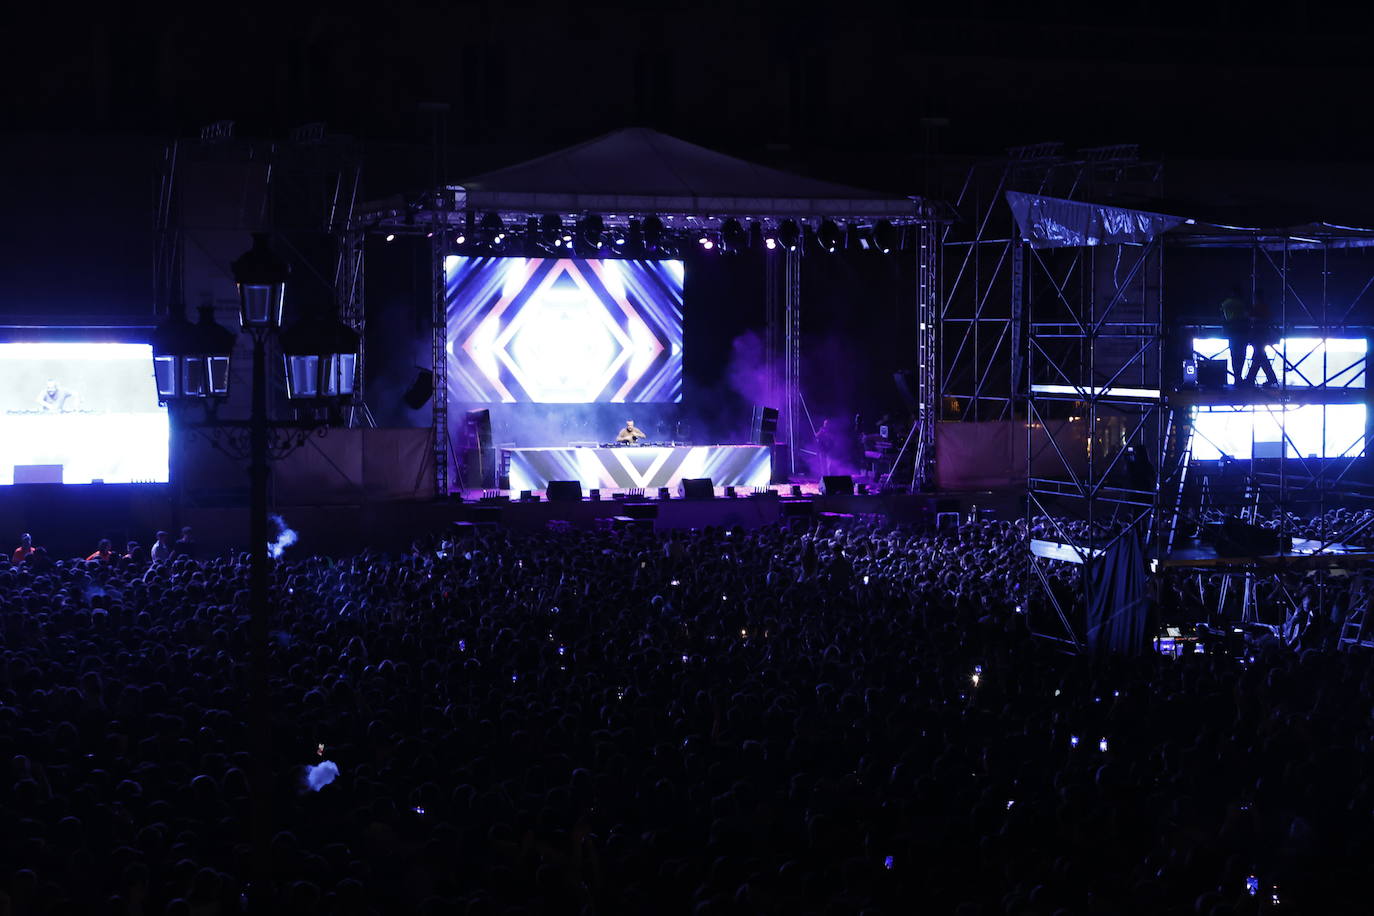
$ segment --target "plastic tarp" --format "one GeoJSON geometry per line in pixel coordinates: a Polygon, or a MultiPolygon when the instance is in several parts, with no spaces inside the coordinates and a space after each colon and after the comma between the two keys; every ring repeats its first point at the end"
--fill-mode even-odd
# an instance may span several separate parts
{"type": "Polygon", "coordinates": [[[1124,534],[1099,557],[1090,562],[1084,572],[1088,579],[1086,643],[1090,652],[1138,655],[1145,650],[1148,609],[1145,582],[1146,578],[1145,557],[1138,537],[1133,530],[1124,534]]]}
{"type": "MultiPolygon", "coordinates": [[[[1023,421],[960,422],[948,421],[936,425],[936,476],[940,489],[962,490],[996,488],[1025,485],[1027,469],[1027,431],[1023,421]]],[[[1080,473],[1086,471],[1086,439],[1081,425],[1062,421],[1051,425],[1055,440],[1052,445],[1043,427],[1034,428],[1031,446],[1034,454],[1033,470],[1037,476],[1066,478],[1065,459],[1074,465],[1074,471],[1080,473]],[[1056,443],[1064,454],[1063,459],[1054,449],[1056,443]]]]}
{"type": "Polygon", "coordinates": [[[805,177],[743,160],[645,128],[628,128],[537,158],[461,181],[462,202],[470,210],[516,210],[534,212],[641,212],[892,219],[920,217],[929,207],[921,198],[900,197],[805,177]]]}
{"type": "Polygon", "coordinates": [[[1045,249],[1122,244],[1147,244],[1159,235],[1191,221],[1186,218],[1152,212],[1018,192],[1008,191],[1006,196],[1022,239],[1037,249],[1045,249]]]}

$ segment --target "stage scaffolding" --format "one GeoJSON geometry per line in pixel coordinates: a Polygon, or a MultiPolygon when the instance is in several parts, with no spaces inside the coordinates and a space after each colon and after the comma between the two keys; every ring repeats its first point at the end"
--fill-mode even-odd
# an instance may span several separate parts
{"type": "Polygon", "coordinates": [[[1059,142],[1012,147],[1002,159],[975,164],[967,173],[954,206],[962,219],[942,227],[938,256],[943,289],[939,295],[938,362],[932,358],[931,372],[938,377],[938,419],[976,421],[1007,420],[1022,413],[1018,405],[1024,372],[1024,311],[1027,294],[1027,249],[1017,233],[1004,197],[1007,191],[1018,191],[1076,200],[1100,200],[1118,196],[1147,197],[1158,194],[1162,168],[1158,162],[1141,159],[1134,144],[1099,147],[1068,153],[1059,142]]]}
{"type": "MultiPolygon", "coordinates": [[[[780,410],[779,430],[786,438],[788,472],[795,472],[798,454],[814,442],[815,427],[809,415],[804,390],[805,355],[802,340],[805,262],[810,258],[836,256],[808,251],[804,239],[818,231],[825,220],[834,219],[846,234],[866,233],[871,238],[880,220],[889,223],[896,239],[892,253],[915,251],[918,256],[917,311],[920,331],[911,346],[921,381],[919,421],[906,445],[917,459],[914,487],[926,479],[933,464],[937,391],[934,372],[938,311],[938,230],[951,219],[948,207],[913,197],[905,202],[910,215],[887,214],[882,220],[842,210],[808,218],[804,216],[806,201],[788,201],[783,213],[747,212],[732,214],[728,208],[720,212],[617,209],[613,212],[556,213],[569,232],[586,216],[600,216],[604,232],[626,232],[652,215],[663,221],[665,245],[680,251],[695,245],[703,234],[721,240],[726,222],[734,218],[747,227],[756,223],[763,236],[778,239],[782,225],[789,220],[797,229],[798,241],[794,249],[780,243],[765,255],[764,354],[770,389],[780,410]]],[[[490,213],[499,218],[510,256],[526,256],[530,248],[527,227],[544,219],[545,211],[492,209],[474,205],[462,186],[448,186],[409,200],[398,198],[359,208],[350,223],[348,234],[360,244],[367,234],[426,235],[430,244],[432,272],[432,347],[434,390],[432,419],[437,493],[450,493],[457,444],[450,442],[447,397],[447,316],[445,260],[450,255],[478,251],[490,256],[501,252],[455,243],[458,236],[471,241],[482,235],[481,223],[490,213]]],[[[539,256],[568,257],[567,249],[548,249],[539,256]]]]}
{"type": "MultiPolygon", "coordinates": [[[[226,324],[237,325],[236,302],[228,265],[248,247],[250,232],[267,231],[296,270],[286,308],[295,310],[304,298],[330,298],[342,321],[355,328],[364,347],[363,260],[359,237],[350,232],[362,171],[362,151],[352,139],[328,133],[321,122],[298,126],[285,141],[237,137],[233,121],[220,121],[205,127],[198,138],[174,140],[165,148],[158,191],[154,269],[154,310],[161,317],[175,308],[186,308],[192,321],[196,306],[211,306],[226,324]]],[[[349,410],[350,426],[373,425],[364,398],[363,349],[359,351],[354,405],[349,410]]],[[[245,405],[247,379],[236,379],[230,390],[231,409],[245,405]]]]}
{"type": "MultiPolygon", "coordinates": [[[[1320,224],[1271,231],[1210,224],[1183,217],[1012,192],[1006,196],[1016,219],[1024,263],[1018,283],[1043,291],[1025,299],[1024,383],[1027,447],[1027,513],[1033,587],[1025,608],[1032,631],[1080,649],[1085,641],[1081,613],[1094,569],[1124,537],[1138,536],[1158,595],[1168,587],[1194,598],[1208,619],[1263,626],[1295,645],[1314,620],[1342,619],[1341,646],[1370,645],[1362,629],[1369,588],[1357,607],[1349,605],[1351,571],[1374,560],[1368,527],[1356,516],[1327,518],[1328,508],[1374,507],[1374,491],[1353,473],[1362,463],[1368,428],[1356,431],[1349,447],[1328,455],[1329,430],[1322,425],[1320,454],[1308,455],[1295,439],[1296,409],[1321,406],[1323,425],[1331,405],[1369,404],[1365,362],[1328,366],[1327,338],[1360,338],[1366,354],[1370,328],[1350,321],[1368,310],[1374,282],[1374,232],[1320,224]],[[1235,273],[1238,255],[1245,259],[1235,294],[1250,304],[1263,299],[1272,308],[1272,339],[1290,341],[1269,347],[1280,382],[1274,388],[1182,384],[1183,359],[1197,358],[1193,343],[1230,336],[1223,327],[1183,324],[1163,304],[1165,250],[1173,263],[1189,258],[1235,273]],[[1217,409],[1251,417],[1249,453],[1206,461],[1196,458],[1205,440],[1197,419],[1217,409]],[[1202,523],[1223,518],[1251,525],[1274,520],[1274,546],[1224,550],[1192,538],[1202,523]],[[1293,530],[1294,515],[1319,519],[1317,530],[1293,530]],[[1278,432],[1260,443],[1258,416],[1278,432]],[[1188,576],[1184,587],[1166,576],[1188,576]],[[1336,266],[1348,272],[1338,283],[1336,266]]],[[[1186,302],[1190,315],[1218,311],[1219,303],[1186,302]]]]}

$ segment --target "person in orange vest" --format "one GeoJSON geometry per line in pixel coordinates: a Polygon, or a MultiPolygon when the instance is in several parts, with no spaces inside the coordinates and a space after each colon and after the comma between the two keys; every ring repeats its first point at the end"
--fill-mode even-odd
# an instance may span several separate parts
{"type": "Polygon", "coordinates": [[[103,538],[98,543],[96,551],[86,558],[87,562],[94,561],[102,561],[109,562],[114,556],[111,541],[107,538],[103,538]]]}
{"type": "Polygon", "coordinates": [[[28,533],[23,533],[20,537],[20,541],[19,546],[12,552],[11,561],[14,565],[18,565],[26,560],[35,550],[32,543],[32,536],[28,533]]]}

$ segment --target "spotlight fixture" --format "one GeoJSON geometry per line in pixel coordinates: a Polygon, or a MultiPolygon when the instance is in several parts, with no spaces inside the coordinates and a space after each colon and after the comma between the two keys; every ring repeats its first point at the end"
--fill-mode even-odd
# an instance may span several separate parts
{"type": "Polygon", "coordinates": [[[789,251],[796,251],[801,235],[799,228],[795,221],[788,219],[781,223],[778,230],[778,238],[782,245],[789,251]]]}
{"type": "Polygon", "coordinates": [[[703,235],[698,240],[703,249],[708,251],[714,248],[714,243],[709,236],[703,235]]]}
{"type": "Polygon", "coordinates": [[[663,222],[656,216],[648,216],[643,223],[643,238],[646,249],[652,251],[657,249],[661,242],[664,230],[663,222]]]}
{"type": "Polygon", "coordinates": [[[748,237],[739,220],[732,218],[725,221],[722,227],[721,246],[723,250],[735,252],[743,250],[746,246],[748,237]]]}
{"type": "Polygon", "coordinates": [[[775,250],[777,247],[777,240],[771,236],[766,238],[764,243],[767,250],[775,250]]]}
{"type": "Polygon", "coordinates": [[[556,244],[561,241],[564,234],[564,227],[561,219],[557,214],[547,213],[540,218],[540,225],[542,240],[553,240],[556,244]]]}
{"type": "Polygon", "coordinates": [[[589,214],[582,219],[579,225],[580,233],[584,241],[595,247],[599,247],[601,243],[601,236],[604,230],[604,223],[601,216],[594,214],[589,214]]]}
{"type": "Polygon", "coordinates": [[[455,237],[455,244],[460,245],[464,245],[467,240],[465,235],[461,234],[455,237]]]}
{"type": "Polygon", "coordinates": [[[895,228],[889,220],[881,220],[874,226],[874,240],[877,248],[884,254],[890,253],[897,243],[897,233],[895,228]]]}
{"type": "Polygon", "coordinates": [[[842,240],[842,234],[838,226],[834,221],[827,219],[822,222],[817,233],[820,245],[829,253],[835,253],[842,240]]]}
{"type": "Polygon", "coordinates": [[[525,257],[538,257],[546,250],[545,239],[540,228],[539,217],[529,216],[526,221],[526,231],[524,241],[525,257]]]}
{"type": "Polygon", "coordinates": [[[388,233],[385,237],[385,242],[390,242],[394,241],[396,237],[394,233],[388,233]]]}

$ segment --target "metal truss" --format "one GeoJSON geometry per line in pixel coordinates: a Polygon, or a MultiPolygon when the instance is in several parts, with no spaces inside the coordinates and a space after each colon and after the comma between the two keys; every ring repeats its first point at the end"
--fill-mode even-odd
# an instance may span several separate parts
{"type": "MultiPolygon", "coordinates": [[[[164,150],[157,202],[154,271],[154,312],[161,317],[186,304],[185,256],[188,246],[210,255],[227,281],[229,260],[240,252],[221,252],[225,233],[270,231],[288,256],[311,275],[301,279],[330,289],[341,319],[361,334],[364,329],[362,242],[354,227],[362,169],[361,150],[352,140],[328,135],[323,124],[314,123],[295,128],[285,142],[236,136],[233,121],[222,121],[205,127],[198,138],[174,140],[164,150]],[[259,169],[250,182],[245,176],[243,202],[225,225],[223,213],[215,217],[184,210],[183,189],[190,171],[204,165],[221,168],[259,169]],[[333,239],[336,247],[332,269],[307,257],[307,251],[317,251],[320,236],[333,239]]],[[[363,356],[360,352],[355,381],[355,402],[347,417],[352,425],[372,424],[364,398],[363,356]]],[[[233,390],[229,399],[232,406],[244,408],[242,391],[233,390]]]]}
{"type": "Polygon", "coordinates": [[[431,399],[432,439],[436,493],[442,497],[448,496],[451,480],[449,461],[451,446],[448,411],[448,373],[447,340],[448,334],[445,260],[447,249],[439,229],[440,222],[436,217],[434,231],[430,238],[431,266],[432,333],[431,338],[433,391],[431,399]]]}
{"type": "Polygon", "coordinates": [[[1081,647],[1076,611],[1088,578],[1079,570],[1075,589],[1056,588],[1048,567],[1059,562],[1089,565],[1133,532],[1150,553],[1160,539],[1161,503],[1169,498],[1160,469],[1167,466],[1170,415],[1163,377],[1162,238],[1143,244],[1041,250],[1017,245],[1026,263],[1021,281],[1027,289],[1024,344],[1027,504],[1032,569],[1040,582],[1026,608],[1031,631],[1081,647]]]}
{"type": "Polygon", "coordinates": [[[1027,253],[1015,228],[1005,195],[1008,190],[1087,200],[1123,193],[1144,196],[1157,193],[1162,168],[1158,162],[1140,160],[1137,147],[1131,144],[1080,150],[1070,154],[1058,142],[1011,148],[1004,158],[975,165],[969,170],[953,207],[963,218],[942,228],[939,256],[942,287],[939,306],[938,419],[997,420],[1015,416],[1024,373],[1023,311],[1027,295],[1036,292],[1026,288],[1027,253]]]}

